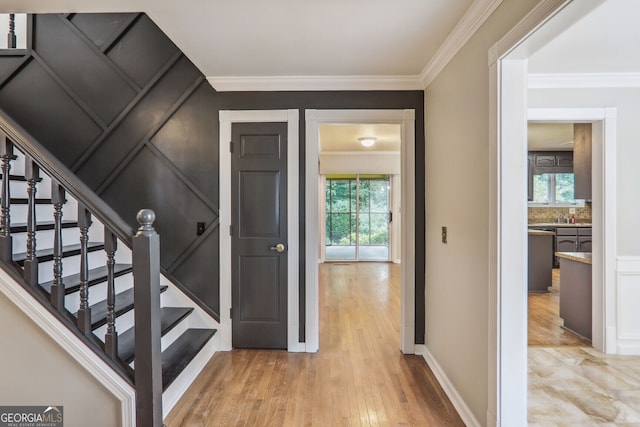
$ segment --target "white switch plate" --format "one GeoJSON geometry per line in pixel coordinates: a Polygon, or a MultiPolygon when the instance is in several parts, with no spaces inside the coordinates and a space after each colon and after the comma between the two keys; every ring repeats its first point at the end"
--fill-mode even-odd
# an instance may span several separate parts
{"type": "Polygon", "coordinates": [[[569,208],[569,212],[570,214],[574,214],[576,213],[576,209],[574,208],[569,208]]]}

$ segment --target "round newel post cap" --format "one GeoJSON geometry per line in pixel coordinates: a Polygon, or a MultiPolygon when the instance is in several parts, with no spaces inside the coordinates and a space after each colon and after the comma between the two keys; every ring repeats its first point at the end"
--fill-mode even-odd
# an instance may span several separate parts
{"type": "Polygon", "coordinates": [[[136,216],[137,220],[140,225],[139,231],[150,231],[154,230],[153,226],[156,216],[153,210],[149,209],[143,209],[138,212],[136,216]]]}

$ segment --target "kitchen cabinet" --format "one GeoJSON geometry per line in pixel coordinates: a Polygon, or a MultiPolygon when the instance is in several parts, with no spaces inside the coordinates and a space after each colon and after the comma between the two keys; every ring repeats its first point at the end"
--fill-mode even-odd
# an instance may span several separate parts
{"type": "Polygon", "coordinates": [[[580,199],[591,200],[592,196],[591,186],[592,187],[592,123],[575,123],[574,128],[573,167],[574,171],[574,194],[576,199],[580,199]]]}
{"type": "Polygon", "coordinates": [[[537,175],[547,173],[573,173],[573,151],[561,151],[539,152],[532,151],[528,153],[531,166],[530,175],[537,175]]]}
{"type": "MultiPolygon", "coordinates": [[[[591,252],[592,246],[592,227],[558,227],[556,230],[556,244],[554,252],[591,252]]],[[[555,256],[554,266],[559,266],[559,260],[555,256]]]]}
{"type": "Polygon", "coordinates": [[[533,154],[529,153],[528,156],[528,163],[527,161],[528,169],[528,201],[533,201],[534,192],[533,188],[533,161],[534,157],[533,154]]]}
{"type": "Polygon", "coordinates": [[[563,327],[589,340],[592,338],[592,262],[590,254],[570,253],[561,253],[561,265],[559,307],[559,314],[563,321],[563,327]]]}
{"type": "Polygon", "coordinates": [[[549,231],[529,230],[528,235],[528,292],[548,292],[548,288],[552,285],[552,258],[554,233],[549,231]]]}

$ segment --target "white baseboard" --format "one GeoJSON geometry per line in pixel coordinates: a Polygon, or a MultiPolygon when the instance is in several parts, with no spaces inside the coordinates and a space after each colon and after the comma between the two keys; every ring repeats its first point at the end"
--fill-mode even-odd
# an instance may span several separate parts
{"type": "Polygon", "coordinates": [[[475,417],[466,403],[462,398],[436,360],[425,345],[416,345],[415,348],[416,354],[422,355],[428,365],[460,416],[467,427],[481,427],[481,425],[475,417]]]}
{"type": "Polygon", "coordinates": [[[167,389],[163,393],[162,399],[163,401],[163,418],[165,418],[173,408],[189,387],[202,371],[208,362],[219,349],[219,337],[213,336],[207,343],[167,389]]]}

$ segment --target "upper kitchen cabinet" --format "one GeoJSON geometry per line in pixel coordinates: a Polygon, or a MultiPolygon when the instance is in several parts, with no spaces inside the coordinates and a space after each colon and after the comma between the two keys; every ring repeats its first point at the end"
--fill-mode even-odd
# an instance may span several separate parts
{"type": "Polygon", "coordinates": [[[574,123],[574,130],[573,165],[574,172],[575,198],[580,199],[591,200],[592,196],[591,186],[592,186],[591,172],[592,166],[592,123],[574,123]]]}

